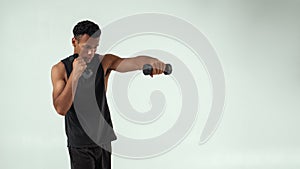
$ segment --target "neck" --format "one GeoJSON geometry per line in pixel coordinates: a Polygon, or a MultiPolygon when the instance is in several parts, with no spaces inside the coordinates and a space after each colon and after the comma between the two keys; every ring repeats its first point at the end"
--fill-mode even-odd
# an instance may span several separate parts
{"type": "Polygon", "coordinates": [[[75,55],[76,53],[79,54],[79,52],[75,47],[73,51],[74,53],[75,55]]]}

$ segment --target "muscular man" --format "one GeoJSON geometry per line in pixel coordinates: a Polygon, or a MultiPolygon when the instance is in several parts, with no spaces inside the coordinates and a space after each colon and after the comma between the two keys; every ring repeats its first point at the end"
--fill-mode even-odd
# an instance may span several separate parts
{"type": "MultiPolygon", "coordinates": [[[[165,64],[158,59],[146,56],[138,56],[130,58],[124,58],[111,54],[100,55],[96,53],[100,38],[101,31],[98,25],[90,21],[81,21],[74,27],[73,32],[72,44],[74,48],[74,53],[53,66],[51,72],[51,76],[53,88],[53,104],[57,113],[65,117],[65,127],[68,140],[68,147],[72,169],[111,169],[111,141],[117,139],[115,134],[112,128],[112,124],[106,98],[106,92],[108,79],[111,71],[126,72],[138,70],[142,70],[144,64],[148,64],[152,65],[153,69],[151,76],[158,74],[162,74],[165,69],[165,64]],[[77,98],[79,99],[80,95],[77,90],[80,85],[87,83],[84,77],[85,73],[89,76],[92,74],[96,80],[92,82],[95,86],[93,90],[95,93],[97,102],[102,115],[98,117],[103,119],[110,127],[102,127],[96,134],[100,136],[97,136],[98,140],[92,139],[79,121],[79,116],[83,116],[89,112],[84,112],[83,114],[79,115],[78,110],[74,105],[77,98]],[[87,66],[92,65],[90,72],[86,73],[87,66]]],[[[89,87],[80,91],[88,95],[87,91],[89,87]]],[[[76,103],[80,107],[81,102],[76,103]]]]}

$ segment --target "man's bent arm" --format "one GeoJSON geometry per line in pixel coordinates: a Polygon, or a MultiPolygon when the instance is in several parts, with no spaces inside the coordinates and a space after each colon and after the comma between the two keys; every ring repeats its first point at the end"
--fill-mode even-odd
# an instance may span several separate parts
{"type": "Polygon", "coordinates": [[[63,116],[65,116],[67,112],[70,108],[72,104],[74,97],[72,93],[73,92],[74,93],[75,91],[72,91],[73,87],[74,87],[75,90],[77,85],[78,79],[74,77],[73,73],[71,73],[69,78],[68,78],[67,82],[65,82],[64,77],[65,73],[65,69],[63,64],[60,63],[52,67],[51,74],[52,83],[53,87],[53,104],[57,113],[63,116]],[[72,87],[72,86],[74,82],[74,86],[72,87]]]}

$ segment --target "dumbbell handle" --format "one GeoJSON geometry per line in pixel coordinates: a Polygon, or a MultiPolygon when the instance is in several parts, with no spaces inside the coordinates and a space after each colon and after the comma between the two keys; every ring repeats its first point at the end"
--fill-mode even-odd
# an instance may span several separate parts
{"type": "MultiPolygon", "coordinates": [[[[143,74],[146,75],[150,75],[152,73],[153,69],[153,67],[149,64],[145,64],[143,67],[143,74]]],[[[172,72],[172,68],[171,64],[166,64],[165,67],[164,74],[166,75],[170,75],[172,72]]]]}

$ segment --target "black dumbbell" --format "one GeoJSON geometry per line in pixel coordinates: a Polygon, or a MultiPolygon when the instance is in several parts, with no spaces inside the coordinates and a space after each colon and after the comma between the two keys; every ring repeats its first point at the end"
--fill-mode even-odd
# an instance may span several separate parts
{"type": "MultiPolygon", "coordinates": [[[[149,64],[145,64],[143,67],[143,74],[146,75],[150,75],[152,73],[153,69],[153,67],[149,64]]],[[[172,72],[172,68],[171,64],[166,64],[165,67],[164,74],[166,75],[170,75],[172,72]]]]}

